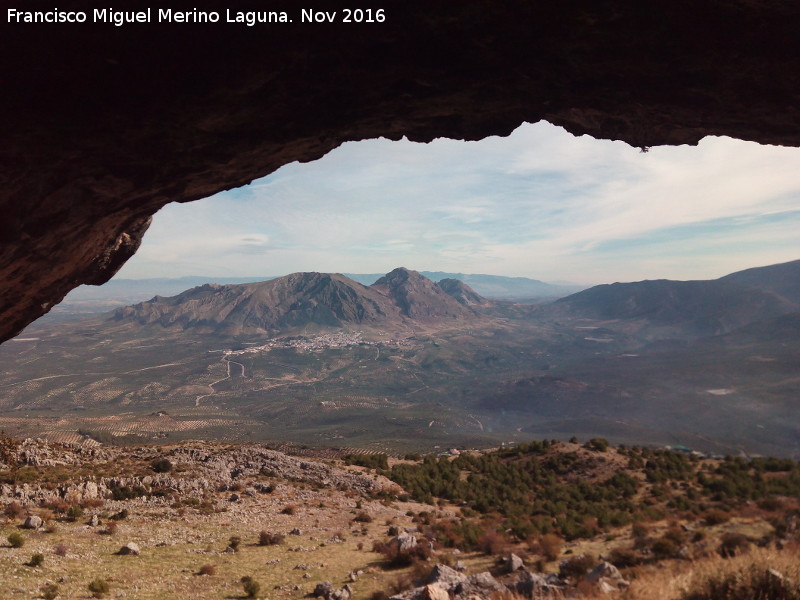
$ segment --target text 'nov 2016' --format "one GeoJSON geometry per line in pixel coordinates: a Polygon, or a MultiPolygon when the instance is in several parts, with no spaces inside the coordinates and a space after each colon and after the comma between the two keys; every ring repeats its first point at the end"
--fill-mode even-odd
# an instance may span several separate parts
{"type": "MultiPolygon", "coordinates": [[[[213,24],[220,23],[241,24],[252,27],[258,24],[279,23],[292,23],[296,20],[286,11],[238,11],[227,9],[223,12],[217,11],[203,11],[195,9],[186,11],[163,8],[155,10],[148,8],[136,11],[119,11],[112,8],[96,9],[89,11],[64,11],[57,8],[44,11],[32,11],[9,8],[7,12],[7,22],[22,24],[53,24],[98,23],[110,24],[119,27],[124,25],[142,23],[213,24]]],[[[359,8],[327,11],[304,9],[293,15],[301,23],[317,23],[321,24],[382,23],[386,22],[385,9],[364,9],[359,8]]]]}

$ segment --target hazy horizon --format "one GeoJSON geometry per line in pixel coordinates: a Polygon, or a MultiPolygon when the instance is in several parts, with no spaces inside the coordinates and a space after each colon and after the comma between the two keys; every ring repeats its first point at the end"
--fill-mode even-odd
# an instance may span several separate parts
{"type": "Polygon", "coordinates": [[[646,153],[620,142],[573,136],[560,128],[543,123],[522,125],[507,138],[491,137],[474,143],[439,138],[428,144],[381,139],[346,143],[312,163],[293,163],[247,185],[193,203],[167,205],[155,217],[140,250],[122,269],[117,278],[130,279],[191,276],[222,277],[276,276],[297,271],[384,273],[402,265],[415,270],[525,277],[551,283],[587,284],[648,279],[712,279],[743,269],[790,261],[800,257],[800,168],[800,150],[718,137],[705,138],[696,146],[653,147],[646,153]]]}

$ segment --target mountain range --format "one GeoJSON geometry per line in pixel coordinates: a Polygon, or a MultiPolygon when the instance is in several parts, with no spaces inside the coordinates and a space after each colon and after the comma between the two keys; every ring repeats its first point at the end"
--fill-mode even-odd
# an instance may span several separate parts
{"type": "MultiPolygon", "coordinates": [[[[223,285],[261,282],[278,278],[274,276],[248,277],[229,277],[185,276],[177,278],[128,279],[116,278],[101,286],[82,286],[72,291],[59,306],[55,307],[55,312],[101,312],[117,307],[143,301],[157,295],[164,296],[178,295],[188,289],[210,283],[223,285]]],[[[579,291],[587,286],[546,283],[532,278],[474,274],[421,271],[420,274],[434,281],[453,279],[463,282],[484,297],[515,300],[529,302],[546,302],[579,291]]],[[[344,273],[347,278],[367,286],[377,281],[385,274],[360,274],[344,273]]]]}
{"type": "Polygon", "coordinates": [[[413,323],[430,323],[445,321],[479,319],[478,315],[468,304],[481,305],[487,302],[463,283],[445,279],[444,288],[416,272],[403,268],[396,268],[367,287],[341,274],[297,273],[263,282],[225,285],[207,284],[193,288],[173,297],[157,296],[146,302],[115,310],[112,317],[117,321],[196,329],[200,331],[213,331],[230,335],[275,332],[289,328],[313,326],[341,327],[346,325],[401,326],[413,323]]]}

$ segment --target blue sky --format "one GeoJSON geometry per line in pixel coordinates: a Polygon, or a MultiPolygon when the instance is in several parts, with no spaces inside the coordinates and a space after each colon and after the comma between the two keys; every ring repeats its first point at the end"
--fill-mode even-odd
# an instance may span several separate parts
{"type": "Polygon", "coordinates": [[[800,259],[800,149],[766,146],[725,138],[705,138],[698,146],[655,147],[644,153],[623,143],[575,136],[545,122],[522,125],[508,137],[469,142],[442,139],[426,144],[380,139],[345,144],[314,163],[293,163],[252,184],[193,203],[168,205],[157,214],[140,250],[118,274],[119,278],[172,277],[187,275],[232,276],[280,275],[297,271],[380,273],[402,265],[413,269],[532,277],[551,282],[593,283],[661,278],[684,279],[714,278],[739,269],[800,259]]]}

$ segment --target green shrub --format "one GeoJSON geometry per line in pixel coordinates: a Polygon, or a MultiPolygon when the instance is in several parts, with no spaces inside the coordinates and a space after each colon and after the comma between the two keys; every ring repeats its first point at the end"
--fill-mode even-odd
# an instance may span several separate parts
{"type": "Polygon", "coordinates": [[[97,578],[90,582],[87,587],[92,594],[94,598],[102,598],[110,591],[110,587],[107,581],[103,579],[97,578]]]}
{"type": "Polygon", "coordinates": [[[375,453],[377,454],[355,455],[351,454],[344,457],[345,464],[354,465],[380,470],[388,470],[388,456],[384,453],[375,453]]]}
{"type": "Polygon", "coordinates": [[[260,584],[251,577],[249,576],[245,576],[240,579],[247,598],[256,598],[260,590],[260,584]]]}
{"type": "Polygon", "coordinates": [[[67,519],[71,521],[75,521],[79,519],[83,514],[83,509],[80,505],[74,504],[76,505],[72,505],[67,509],[66,514],[67,519]]]}
{"type": "Polygon", "coordinates": [[[36,553],[32,555],[32,556],[27,566],[36,567],[41,566],[44,562],[44,555],[40,553],[36,553]]]}
{"type": "Polygon", "coordinates": [[[41,595],[44,600],[54,600],[58,597],[59,593],[59,588],[57,584],[49,583],[44,585],[41,589],[41,595]]]}
{"type": "Polygon", "coordinates": [[[241,543],[241,538],[238,536],[231,536],[229,539],[228,547],[232,549],[237,552],[241,543]]]}
{"type": "Polygon", "coordinates": [[[20,548],[24,546],[25,540],[23,536],[17,532],[13,532],[8,535],[7,539],[12,548],[20,548]]]}
{"type": "Polygon", "coordinates": [[[603,438],[591,438],[585,445],[586,448],[594,450],[600,452],[606,452],[608,448],[609,444],[607,440],[603,438]]]}

